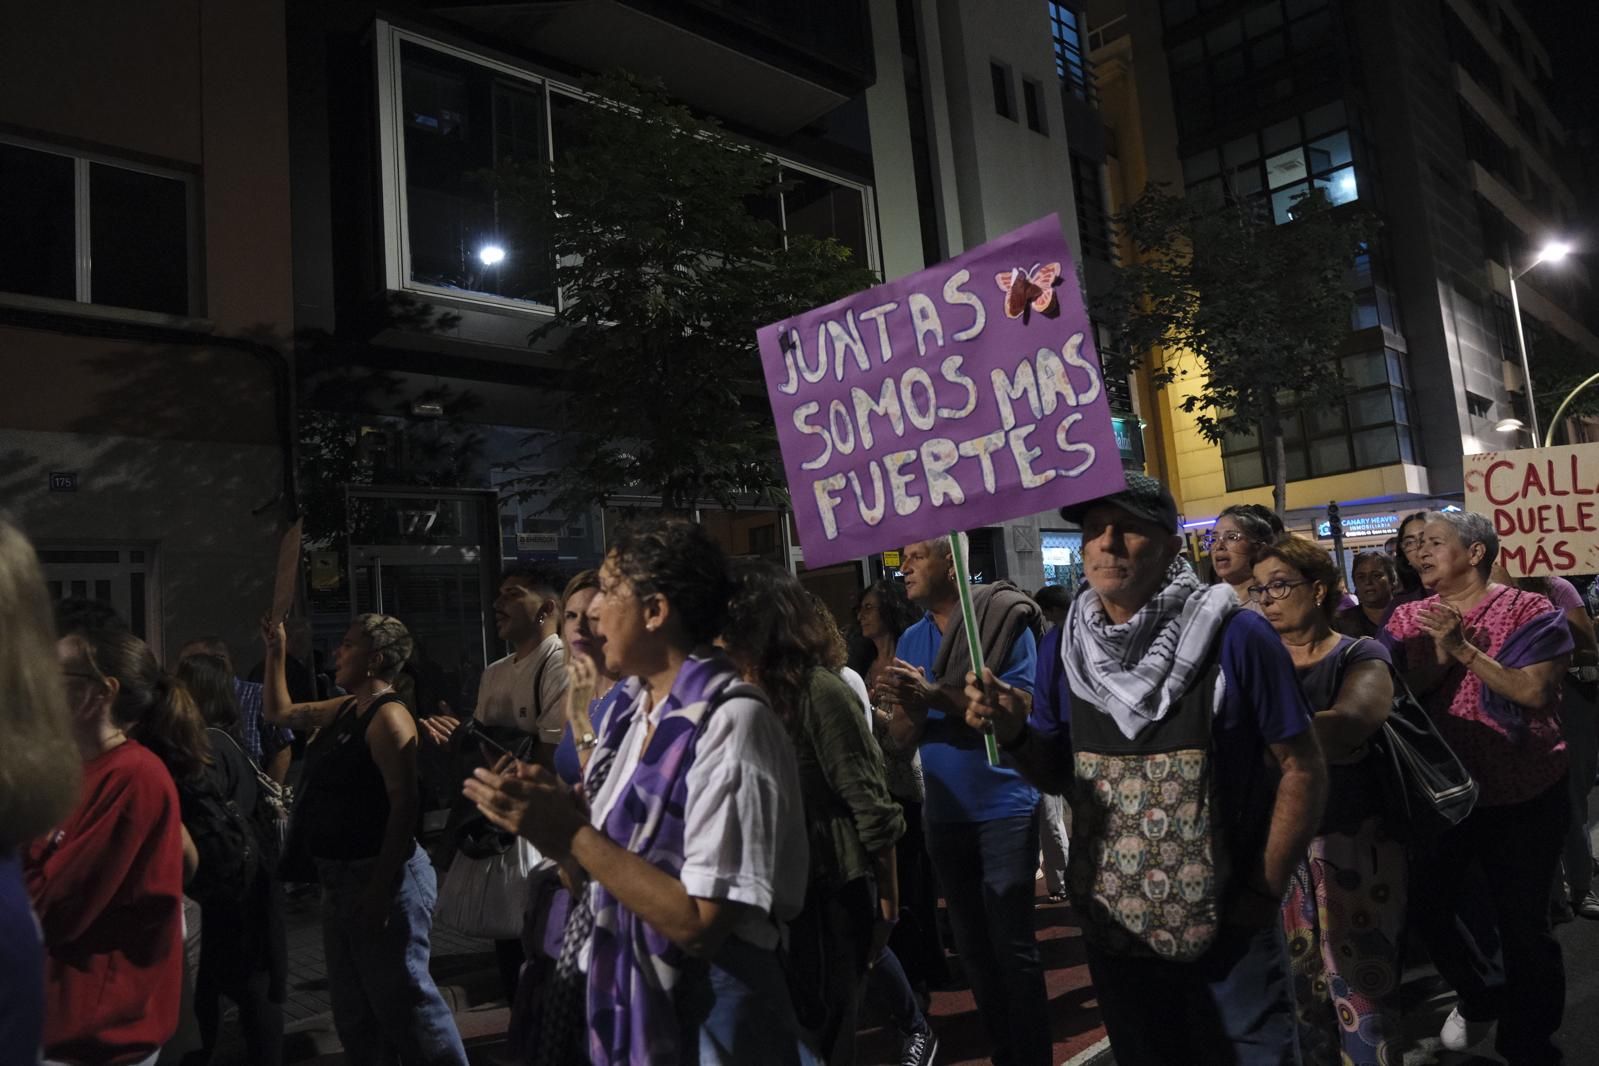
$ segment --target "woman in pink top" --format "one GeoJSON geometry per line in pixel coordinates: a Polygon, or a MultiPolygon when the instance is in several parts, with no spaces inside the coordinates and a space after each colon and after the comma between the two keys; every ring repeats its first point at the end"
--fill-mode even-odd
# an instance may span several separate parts
{"type": "Polygon", "coordinates": [[[1499,541],[1490,522],[1479,514],[1458,512],[1429,515],[1416,566],[1431,596],[1395,608],[1381,639],[1440,729],[1482,788],[1477,808],[1414,865],[1414,892],[1431,902],[1414,915],[1442,973],[1455,985],[1461,1001],[1444,1028],[1444,1044],[1457,1049],[1482,1041],[1496,1018],[1499,1026],[1496,1048],[1513,1065],[1564,1061],[1552,1038],[1560,1024],[1565,996],[1564,962],[1549,925],[1548,899],[1570,813],[1566,792],[1567,754],[1558,718],[1563,680],[1573,646],[1565,618],[1546,598],[1489,580],[1499,541]],[[1501,939],[1505,971],[1503,995],[1491,994],[1469,964],[1454,928],[1460,889],[1473,863],[1481,865],[1501,939]]]}

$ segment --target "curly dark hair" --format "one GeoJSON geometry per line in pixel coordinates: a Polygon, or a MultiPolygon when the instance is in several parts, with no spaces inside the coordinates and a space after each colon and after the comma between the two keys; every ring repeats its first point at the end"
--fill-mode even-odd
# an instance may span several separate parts
{"type": "MultiPolygon", "coordinates": [[[[879,606],[880,621],[896,642],[908,628],[922,619],[924,612],[908,600],[902,583],[883,577],[862,589],[855,599],[854,606],[857,615],[861,604],[868,595],[875,595],[879,606]]],[[[857,628],[852,634],[850,659],[848,665],[863,675],[875,660],[877,652],[875,644],[861,637],[857,628]]]]}
{"type": "Polygon", "coordinates": [[[831,666],[837,651],[827,625],[820,619],[809,595],[795,576],[768,562],[757,560],[737,560],[733,568],[734,593],[731,598],[723,641],[732,659],[765,690],[775,710],[786,723],[792,723],[803,700],[812,670],[831,666]]]}
{"type": "Polygon", "coordinates": [[[699,524],[678,517],[635,521],[622,529],[610,545],[607,557],[639,595],[658,594],[665,597],[682,622],[686,634],[695,645],[709,641],[722,632],[733,588],[724,551],[699,524]]]}

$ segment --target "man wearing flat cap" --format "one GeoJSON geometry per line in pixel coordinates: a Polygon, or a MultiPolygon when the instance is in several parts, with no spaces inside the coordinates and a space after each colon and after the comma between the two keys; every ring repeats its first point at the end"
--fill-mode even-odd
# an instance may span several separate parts
{"type": "Polygon", "coordinates": [[[1165,485],[1142,474],[1128,473],[1126,490],[1063,509],[1062,517],[1081,524],[1086,588],[1073,603],[1064,625],[1044,638],[1032,697],[988,673],[967,688],[969,724],[992,729],[1018,768],[1041,789],[1069,796],[1074,814],[1068,886],[1084,924],[1089,965],[1113,1051],[1120,1066],[1224,1061],[1245,1066],[1282,1066],[1298,1062],[1289,971],[1279,912],[1285,889],[1317,826],[1326,792],[1326,771],[1290,658],[1265,618],[1240,610],[1229,585],[1204,586],[1181,552],[1176,506],[1165,485]]]}

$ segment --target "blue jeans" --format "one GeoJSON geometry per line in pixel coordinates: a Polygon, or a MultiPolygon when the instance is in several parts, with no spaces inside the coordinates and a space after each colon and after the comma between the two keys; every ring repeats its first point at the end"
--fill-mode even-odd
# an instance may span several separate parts
{"type": "Polygon", "coordinates": [[[930,823],[927,827],[927,848],[947,903],[956,946],[994,1050],[993,1061],[1000,1066],[1036,1066],[1050,1063],[1052,1054],[1046,991],[1034,927],[1035,877],[1040,846],[1037,809],[1032,814],[972,823],[930,823]]]}
{"type": "Polygon", "coordinates": [[[1088,944],[1088,964],[1117,1066],[1163,1066],[1183,1062],[1245,1066],[1297,1066],[1299,1061],[1289,969],[1281,924],[1276,922],[1261,930],[1224,925],[1213,946],[1200,958],[1186,963],[1150,957],[1119,956],[1088,944]]]}
{"type": "MultiPolygon", "coordinates": [[[[729,936],[708,965],[708,1000],[697,1014],[698,1062],[703,1066],[738,1066],[754,1062],[766,1066],[816,1066],[820,1058],[803,1042],[783,971],[775,951],[755,946],[735,936],[729,936]]],[[[688,1042],[696,1039],[692,1034],[686,1034],[688,1042]]]]}
{"type": "Polygon", "coordinates": [[[429,973],[431,920],[437,893],[436,875],[425,853],[417,846],[396,879],[386,926],[378,933],[364,932],[355,909],[368,883],[373,860],[316,860],[321,884],[325,954],[335,1027],[351,1066],[391,1063],[396,1056],[406,1066],[466,1066],[466,1055],[451,1013],[429,973]]]}

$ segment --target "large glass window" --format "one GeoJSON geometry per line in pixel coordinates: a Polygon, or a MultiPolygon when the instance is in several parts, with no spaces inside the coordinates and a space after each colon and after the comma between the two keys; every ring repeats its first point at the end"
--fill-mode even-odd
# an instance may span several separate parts
{"type": "MultiPolygon", "coordinates": [[[[557,301],[548,216],[499,204],[487,175],[504,164],[556,161],[584,136],[586,102],[575,89],[411,38],[385,26],[385,33],[399,38],[399,68],[389,91],[398,94],[397,144],[388,145],[387,166],[402,168],[404,208],[391,219],[388,239],[397,246],[403,228],[405,256],[390,257],[390,285],[551,306],[557,301]]],[[[868,189],[785,161],[780,188],[749,202],[750,211],[785,232],[839,240],[862,266],[876,267],[868,189]]]]}
{"type": "Polygon", "coordinates": [[[1093,99],[1093,86],[1089,67],[1084,54],[1082,39],[1082,17],[1076,10],[1065,4],[1051,0],[1047,3],[1057,74],[1073,94],[1086,101],[1093,99]]]}
{"type": "MultiPolygon", "coordinates": [[[[1169,53],[1181,132],[1186,135],[1200,134],[1215,120],[1268,107],[1284,97],[1308,92],[1326,79],[1326,58],[1333,49],[1334,22],[1327,0],[1263,0],[1238,11],[1234,17],[1211,26],[1201,35],[1172,43],[1169,53]]],[[[1167,30],[1188,20],[1191,14],[1165,5],[1167,30]]]]}
{"type": "MultiPolygon", "coordinates": [[[[1349,391],[1342,400],[1290,412],[1283,425],[1288,480],[1293,481],[1401,462],[1417,461],[1403,374],[1403,355],[1393,349],[1342,356],[1338,363],[1349,391]]],[[[1229,435],[1222,443],[1224,478],[1229,492],[1255,487],[1268,483],[1260,433],[1252,432],[1229,435]]]]}
{"type": "Polygon", "coordinates": [[[8,240],[0,257],[0,292],[178,315],[191,315],[190,180],[178,175],[87,158],[54,149],[0,142],[0,229],[8,240]]]}
{"type": "Polygon", "coordinates": [[[407,226],[411,281],[430,286],[490,294],[548,304],[554,304],[552,265],[542,219],[526,217],[529,212],[502,212],[485,175],[494,168],[513,162],[540,162],[549,156],[543,86],[504,76],[490,69],[407,42],[402,45],[402,96],[407,203],[407,226]]]}
{"type": "MultiPolygon", "coordinates": [[[[1297,204],[1314,188],[1322,190],[1333,205],[1351,202],[1359,197],[1351,134],[1342,101],[1336,101],[1229,141],[1220,149],[1224,171],[1220,186],[1233,201],[1260,204],[1263,213],[1269,205],[1271,219],[1278,225],[1291,221],[1297,204]]],[[[1218,186],[1209,176],[1215,173],[1215,152],[1209,150],[1184,159],[1184,174],[1190,195],[1213,196],[1218,186]]]]}

